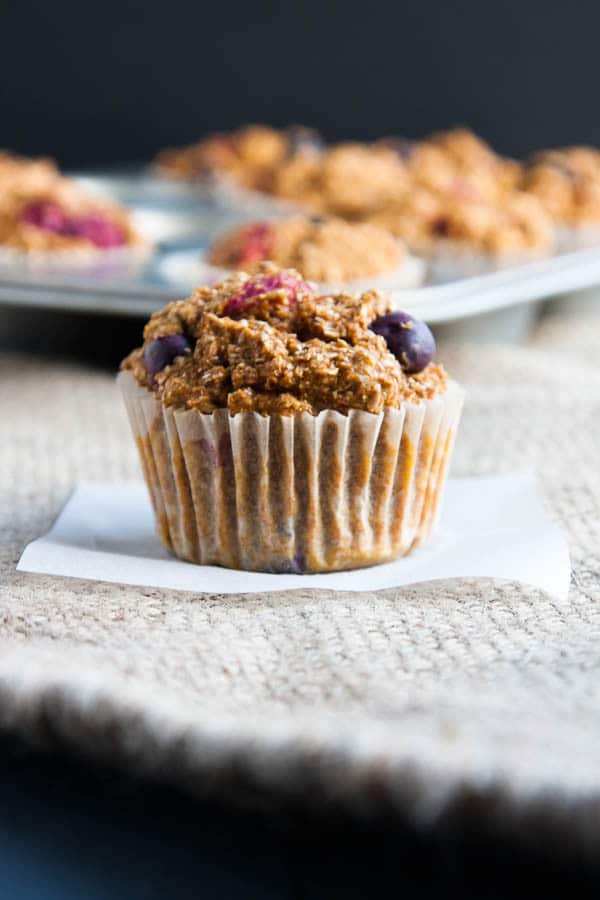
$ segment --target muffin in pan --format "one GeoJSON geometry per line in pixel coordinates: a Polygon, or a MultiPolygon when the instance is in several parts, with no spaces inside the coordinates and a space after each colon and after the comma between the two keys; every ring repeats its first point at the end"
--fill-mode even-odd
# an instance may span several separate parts
{"type": "Polygon", "coordinates": [[[326,285],[357,285],[370,278],[379,284],[384,282],[390,286],[415,286],[422,278],[422,266],[408,254],[403,243],[379,226],[367,223],[350,223],[342,220],[317,217],[296,216],[284,220],[247,223],[230,230],[216,239],[208,253],[208,263],[223,270],[253,271],[261,262],[270,260],[283,268],[297,268],[310,280],[326,285]]]}
{"type": "Polygon", "coordinates": [[[500,156],[485,142],[468,129],[456,128],[448,131],[437,133],[418,141],[391,137],[382,139],[376,144],[394,150],[406,166],[411,180],[411,190],[424,189],[460,200],[475,202],[489,202],[497,200],[507,190],[514,188],[520,176],[521,165],[513,160],[500,156]]]}
{"type": "Polygon", "coordinates": [[[390,311],[387,299],[378,293],[322,295],[297,272],[263,264],[255,274],[237,273],[215,288],[198,288],[190,298],[173,303],[153,315],[145,329],[143,345],[126,357],[119,377],[155,511],[159,538],[176,556],[195,562],[252,570],[299,573],[347,569],[388,561],[411,551],[428,537],[436,521],[463,399],[462,391],[432,359],[436,345],[426,326],[404,313],[390,311]]]}
{"type": "Polygon", "coordinates": [[[428,138],[425,143],[438,148],[464,172],[489,173],[495,180],[499,189],[512,189],[517,186],[521,171],[521,165],[518,161],[499,155],[491,146],[469,129],[462,127],[459,127],[435,133],[428,138]]]}
{"type": "Polygon", "coordinates": [[[101,201],[87,194],[73,181],[61,175],[52,162],[45,160],[26,160],[3,153],[0,157],[0,261],[18,264],[22,262],[44,265],[95,261],[102,255],[130,252],[145,253],[150,248],[133,226],[128,211],[116,204],[101,201]]]}
{"type": "Polygon", "coordinates": [[[385,228],[405,241],[411,250],[422,255],[428,262],[431,277],[435,280],[458,277],[485,272],[508,265],[526,262],[549,254],[554,248],[555,235],[552,221],[537,198],[518,191],[506,192],[501,199],[491,203],[477,202],[445,196],[423,189],[411,191],[401,202],[386,208],[370,220],[385,228]]]}
{"type": "Polygon", "coordinates": [[[564,246],[584,244],[589,241],[596,242],[600,239],[600,152],[594,148],[576,146],[536,153],[524,169],[521,185],[522,190],[536,197],[543,205],[558,227],[560,243],[564,246]]]}
{"type": "Polygon", "coordinates": [[[216,133],[185,147],[168,149],[159,153],[155,160],[155,168],[160,173],[173,178],[203,182],[209,184],[225,179],[239,186],[259,191],[270,190],[275,171],[287,160],[298,157],[313,157],[322,151],[323,143],[317,131],[303,126],[291,126],[283,131],[262,125],[248,125],[228,133],[216,133]]]}
{"type": "Polygon", "coordinates": [[[374,147],[352,142],[334,146],[318,156],[290,159],[278,168],[273,179],[271,191],[275,196],[309,210],[356,221],[364,218],[404,195],[408,186],[408,177],[406,168],[395,152],[386,147],[374,147]]]}

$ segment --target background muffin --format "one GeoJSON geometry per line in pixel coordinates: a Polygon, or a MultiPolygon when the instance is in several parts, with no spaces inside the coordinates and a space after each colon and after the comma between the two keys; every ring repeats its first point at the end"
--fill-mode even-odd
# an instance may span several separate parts
{"type": "Polygon", "coordinates": [[[281,267],[298,269],[310,280],[331,283],[347,282],[396,270],[402,266],[406,256],[404,246],[385,229],[370,224],[348,223],[341,220],[323,220],[299,216],[281,221],[249,223],[233,229],[216,240],[210,249],[208,258],[210,263],[223,268],[251,271],[262,261],[271,260],[281,267]]]}
{"type": "Polygon", "coordinates": [[[155,164],[159,171],[172,177],[187,179],[214,180],[224,177],[241,186],[270,192],[277,171],[287,161],[295,158],[312,157],[323,149],[321,138],[315,130],[300,126],[291,126],[283,131],[261,125],[249,125],[229,133],[212,135],[187,147],[167,149],[158,154],[155,164]]]}
{"type": "Polygon", "coordinates": [[[524,169],[521,185],[523,190],[537,198],[559,228],[570,230],[575,238],[577,232],[593,231],[597,234],[600,229],[600,152],[594,148],[582,147],[569,147],[564,149],[547,151],[536,154],[524,169]]]}
{"type": "Polygon", "coordinates": [[[5,248],[31,254],[61,251],[78,251],[101,250],[144,245],[144,241],[134,228],[127,210],[115,203],[102,202],[88,195],[73,181],[61,175],[53,163],[47,160],[29,160],[0,153],[0,245],[5,248]]]}
{"type": "Polygon", "coordinates": [[[407,195],[403,200],[372,217],[372,221],[404,240],[410,249],[428,258],[431,276],[445,278],[544,256],[553,250],[555,238],[552,220],[536,197],[517,191],[508,191],[496,202],[475,202],[459,199],[421,189],[407,195]]]}
{"type": "Polygon", "coordinates": [[[304,208],[352,220],[359,220],[373,213],[404,194],[408,184],[406,167],[396,154],[387,147],[372,147],[357,143],[347,143],[336,145],[320,155],[300,160],[291,160],[278,169],[273,180],[273,193],[278,197],[292,202],[304,208]]]}

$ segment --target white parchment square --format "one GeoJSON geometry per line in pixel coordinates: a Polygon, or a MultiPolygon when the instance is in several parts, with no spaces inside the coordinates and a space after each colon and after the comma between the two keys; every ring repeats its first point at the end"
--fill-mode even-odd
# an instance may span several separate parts
{"type": "Polygon", "coordinates": [[[146,487],[142,482],[104,483],[83,482],[77,487],[48,534],[28,544],[17,566],[20,571],[74,577],[117,583],[209,593],[249,593],[311,587],[352,591],[371,590],[446,578],[475,576],[505,578],[536,586],[563,600],[567,595],[570,577],[570,563],[566,540],[561,530],[549,519],[530,474],[450,479],[441,521],[436,535],[423,547],[410,556],[386,564],[344,572],[307,575],[257,573],[189,564],[173,558],[163,549],[155,534],[153,515],[146,487]]]}

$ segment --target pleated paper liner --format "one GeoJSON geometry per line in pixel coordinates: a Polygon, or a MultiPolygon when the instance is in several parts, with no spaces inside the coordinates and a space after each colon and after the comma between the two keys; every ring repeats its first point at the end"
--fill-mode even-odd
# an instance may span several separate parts
{"type": "Polygon", "coordinates": [[[158,534],[163,544],[179,558],[202,564],[214,564],[246,570],[298,573],[343,570],[371,565],[403,556],[427,539],[437,521],[452,448],[465,394],[457,384],[451,381],[445,393],[417,404],[409,403],[376,415],[356,410],[347,415],[325,410],[318,415],[264,416],[249,411],[232,417],[225,409],[209,414],[163,406],[149,390],[139,386],[130,372],[122,372],[119,379],[156,516],[158,534]]]}

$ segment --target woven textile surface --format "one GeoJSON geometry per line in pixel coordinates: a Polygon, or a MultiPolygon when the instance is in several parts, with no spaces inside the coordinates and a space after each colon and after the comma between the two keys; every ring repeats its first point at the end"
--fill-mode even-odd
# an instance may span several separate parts
{"type": "Polygon", "coordinates": [[[48,528],[77,481],[140,478],[138,462],[114,378],[93,368],[22,355],[0,356],[1,435],[0,448],[0,727],[35,741],[56,742],[88,756],[115,760],[128,769],[171,779],[192,790],[323,807],[338,806],[366,815],[393,811],[421,829],[443,822],[494,828],[557,851],[596,854],[600,843],[600,317],[543,320],[527,347],[456,348],[444,356],[451,373],[467,387],[468,397],[453,464],[454,475],[534,470],[552,513],[568,534],[574,571],[569,599],[562,604],[536,590],[500,580],[458,580],[359,594],[303,590],[282,594],[234,596],[198,595],[18,573],[14,569],[25,544],[48,528]]]}

